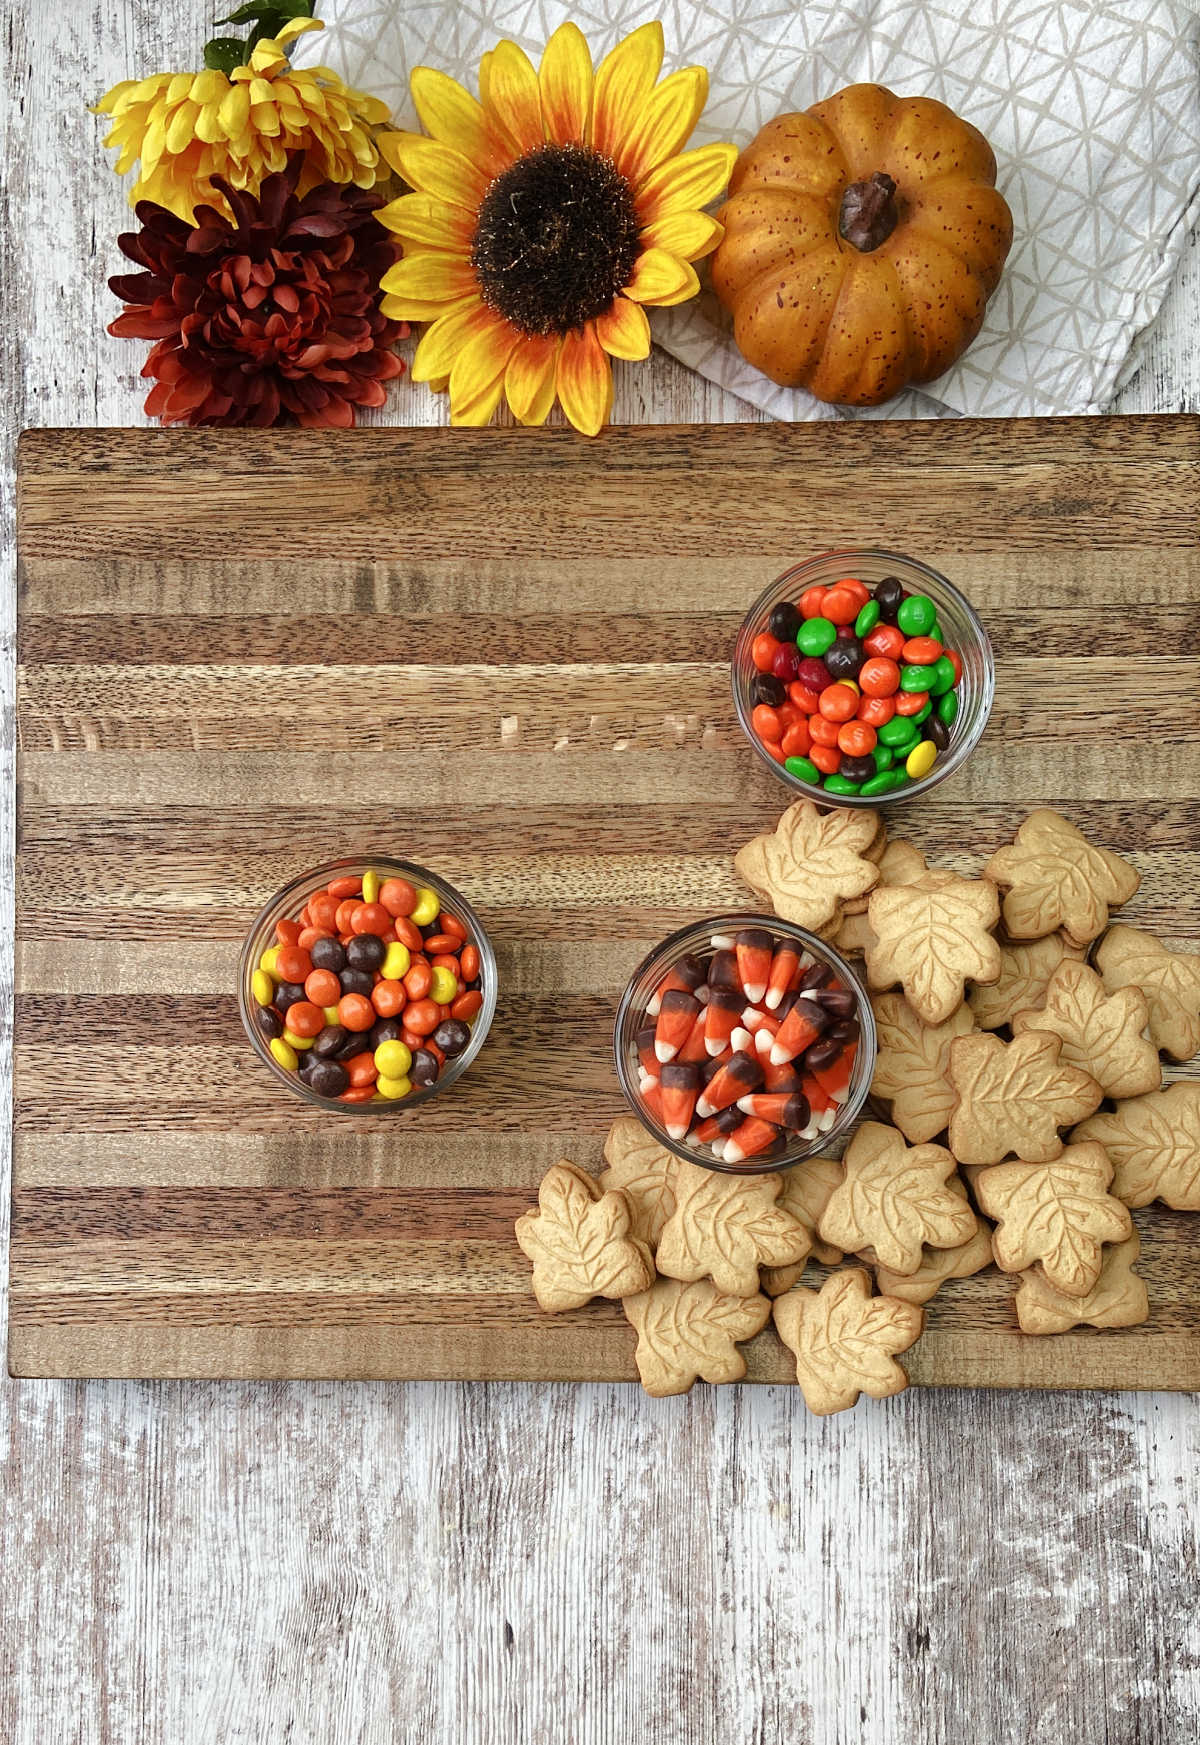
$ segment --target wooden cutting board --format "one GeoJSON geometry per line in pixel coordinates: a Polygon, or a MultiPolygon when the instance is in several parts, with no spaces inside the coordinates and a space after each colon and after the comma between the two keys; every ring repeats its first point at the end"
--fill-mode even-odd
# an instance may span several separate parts
{"type": "MultiPolygon", "coordinates": [[[[28,432],[20,448],[18,959],[10,1364],[15,1375],[633,1379],[633,1335],[613,1303],[551,1318],[536,1310],[511,1225],[560,1154],[596,1167],[607,1124],[624,1108],[609,1059],[611,1015],[628,973],[655,939],[693,917],[746,903],[731,852],[777,816],[786,797],[739,736],[725,664],[744,607],[785,565],[828,547],[872,543],[925,557],[974,598],[998,654],[998,695],[988,735],[967,768],[929,799],[889,809],[889,823],[948,866],[975,871],[1033,804],[1052,804],[1142,868],[1144,885],[1126,914],[1177,943],[1200,940],[1200,419],[1159,419],[618,429],[591,443],[565,431],[388,430],[353,433],[28,432]],[[391,852],[425,861],[461,885],[493,935],[502,981],[499,1016],[481,1058],[452,1096],[406,1118],[350,1123],[277,1092],[241,1034],[234,994],[238,949],[253,914],[278,885],[322,859],[391,852]]],[[[1200,1219],[1156,1208],[1137,1213],[1153,1316],[1143,1329],[1031,1339],[1015,1330],[1011,1281],[991,1270],[941,1293],[907,1365],[918,1384],[1200,1388],[1200,1219]]],[[[788,1380],[788,1356],[769,1331],[748,1349],[754,1379],[788,1380]]]]}

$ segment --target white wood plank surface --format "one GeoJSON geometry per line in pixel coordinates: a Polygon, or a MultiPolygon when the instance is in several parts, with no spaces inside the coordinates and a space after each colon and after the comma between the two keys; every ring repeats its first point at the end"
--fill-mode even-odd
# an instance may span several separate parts
{"type": "MultiPolygon", "coordinates": [[[[8,1745],[392,1745],[396,1740],[478,1745],[571,1741],[573,1745],[907,1745],[971,1739],[978,1745],[1189,1745],[1200,1733],[1197,1504],[1200,1403],[1182,1396],[915,1394],[826,1421],[810,1419],[794,1391],[724,1389],[659,1403],[615,1387],[55,1384],[0,1381],[0,1739],[8,1745]]],[[[22,425],[139,423],[141,348],[104,335],[125,207],[84,104],[117,78],[194,58],[220,5],[164,0],[13,0],[4,17],[10,88],[0,152],[9,203],[3,267],[4,800],[0,958],[5,1096],[11,1011],[12,434],[22,425]]],[[[1200,239],[1193,235],[1184,269],[1117,411],[1200,411],[1200,239]]],[[[615,417],[625,422],[746,419],[748,409],[658,355],[620,374],[615,417]]],[[[391,422],[439,422],[429,395],[402,383],[386,409],[391,422]]]]}

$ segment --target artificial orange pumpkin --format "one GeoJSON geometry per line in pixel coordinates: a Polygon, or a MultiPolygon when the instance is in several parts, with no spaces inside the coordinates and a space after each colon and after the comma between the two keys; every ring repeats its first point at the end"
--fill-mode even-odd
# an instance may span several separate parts
{"type": "Polygon", "coordinates": [[[713,287],[734,318],[735,341],[746,359],[779,384],[804,387],[825,402],[877,405],[906,386],[939,377],[975,338],[1012,242],[1012,219],[1007,203],[995,189],[996,161],[980,132],[935,99],[898,97],[881,86],[859,83],[804,112],[781,115],[765,125],[738,160],[730,180],[730,197],[718,215],[726,233],[712,260],[713,287]]]}

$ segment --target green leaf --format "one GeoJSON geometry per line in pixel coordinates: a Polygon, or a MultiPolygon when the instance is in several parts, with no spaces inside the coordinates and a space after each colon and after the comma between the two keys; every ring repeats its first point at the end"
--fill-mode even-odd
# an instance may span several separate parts
{"type": "Polygon", "coordinates": [[[313,13],[313,0],[246,0],[245,4],[238,7],[232,14],[217,20],[218,23],[239,24],[257,22],[260,26],[269,20],[275,25],[276,21],[285,22],[294,17],[311,17],[313,13]]]}
{"type": "Polygon", "coordinates": [[[207,69],[218,70],[228,75],[236,68],[244,64],[247,56],[246,44],[240,39],[231,37],[219,37],[211,40],[206,44],[204,51],[204,64],[207,69]]]}

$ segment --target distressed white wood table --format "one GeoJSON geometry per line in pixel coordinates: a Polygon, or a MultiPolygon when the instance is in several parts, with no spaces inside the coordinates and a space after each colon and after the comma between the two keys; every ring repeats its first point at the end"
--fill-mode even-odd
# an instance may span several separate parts
{"type": "MultiPolygon", "coordinates": [[[[828,1745],[971,1741],[976,1745],[1188,1745],[1200,1735],[1197,1496],[1200,1402],[1188,1396],[916,1393],[824,1422],[809,1418],[792,1389],[701,1389],[685,1400],[658,1402],[616,1387],[47,1384],[0,1383],[0,1738],[8,1745],[392,1745],[396,1741],[597,1745],[828,1745]]],[[[11,92],[0,121],[11,225],[4,244],[3,412],[6,426],[138,423],[140,350],[104,336],[126,207],[83,104],[119,77],[190,60],[222,6],[177,0],[16,0],[5,16],[11,92]]],[[[1184,271],[1116,411],[1200,411],[1200,242],[1193,236],[1184,271]]],[[[618,378],[617,421],[743,420],[753,413],[659,356],[618,378]]],[[[4,584],[5,769],[12,768],[12,568],[4,584]]],[[[441,420],[427,393],[401,383],[386,411],[396,423],[441,420]]],[[[12,915],[4,915],[0,948],[7,1095],[12,915]]],[[[6,776],[1,890],[11,908],[12,813],[6,776]]],[[[11,448],[5,449],[3,547],[11,566],[11,448]]]]}

